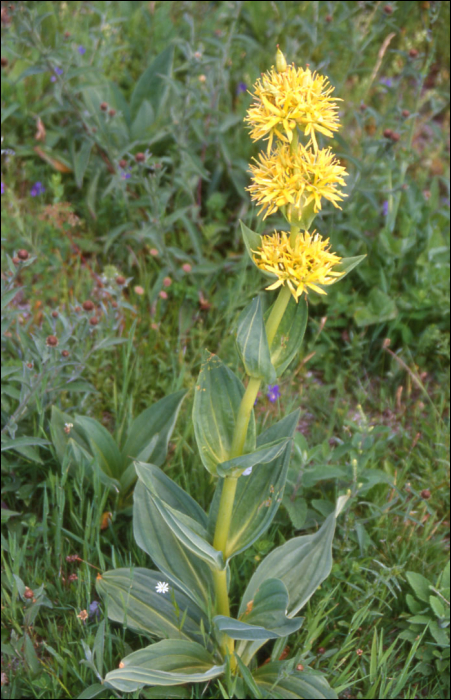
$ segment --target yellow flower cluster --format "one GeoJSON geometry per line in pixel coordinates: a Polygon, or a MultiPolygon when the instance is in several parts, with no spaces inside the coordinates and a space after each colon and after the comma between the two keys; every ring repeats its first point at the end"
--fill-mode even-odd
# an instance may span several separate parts
{"type": "Polygon", "coordinates": [[[345,185],[346,169],[342,167],[329,149],[314,151],[304,148],[300,143],[294,152],[288,144],[281,144],[278,150],[268,155],[261,153],[255,165],[249,165],[253,176],[253,181],[249,189],[252,198],[265,212],[264,218],[275,212],[278,208],[287,206],[287,219],[292,220],[293,209],[299,213],[313,201],[315,214],[321,209],[321,198],[326,199],[339,208],[338,202],[342,201],[344,196],[338,189],[338,185],[345,185]]]}
{"type": "Polygon", "coordinates": [[[329,83],[326,77],[314,73],[309,69],[297,68],[293,64],[279,73],[274,68],[257,81],[254,87],[254,95],[255,101],[249,109],[246,121],[252,126],[251,137],[254,141],[264,138],[268,139],[268,154],[270,153],[274,137],[291,144],[293,137],[293,133],[298,127],[311,139],[314,149],[318,150],[316,131],[330,137],[339,129],[338,106],[331,96],[334,89],[329,83]]]}
{"type": "Polygon", "coordinates": [[[319,149],[316,134],[320,133],[331,138],[339,127],[337,102],[330,96],[333,91],[326,77],[314,73],[310,70],[287,65],[282,53],[278,50],[276,61],[277,69],[273,68],[259,79],[254,86],[254,102],[248,110],[246,121],[251,127],[251,137],[255,140],[263,138],[268,140],[267,154],[261,154],[255,165],[250,166],[254,181],[248,189],[252,198],[265,212],[265,218],[282,207],[287,219],[294,222],[302,220],[303,210],[312,203],[315,214],[321,209],[321,199],[325,198],[338,208],[345,195],[340,192],[340,187],[345,185],[346,170],[328,149],[319,149]],[[305,146],[298,142],[298,129],[309,138],[305,146]]]}
{"type": "Polygon", "coordinates": [[[254,251],[254,263],[261,269],[277,276],[278,280],[266,288],[270,290],[276,289],[286,284],[297,303],[303,292],[307,293],[310,289],[321,294],[327,294],[319,285],[326,286],[334,282],[345,273],[332,270],[334,266],[340,263],[341,258],[330,252],[329,240],[323,240],[321,236],[315,232],[311,233],[305,232],[298,235],[293,246],[290,240],[290,236],[287,232],[276,233],[272,235],[262,237],[262,246],[254,251]]]}

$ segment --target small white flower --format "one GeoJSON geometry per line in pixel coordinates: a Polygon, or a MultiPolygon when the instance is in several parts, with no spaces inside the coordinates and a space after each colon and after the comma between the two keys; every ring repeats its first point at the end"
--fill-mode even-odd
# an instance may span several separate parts
{"type": "Polygon", "coordinates": [[[157,592],[158,593],[166,594],[169,590],[169,584],[165,582],[158,582],[155,588],[157,592]]]}
{"type": "Polygon", "coordinates": [[[243,476],[247,476],[251,474],[252,472],[253,467],[248,467],[242,474],[243,476]]]}

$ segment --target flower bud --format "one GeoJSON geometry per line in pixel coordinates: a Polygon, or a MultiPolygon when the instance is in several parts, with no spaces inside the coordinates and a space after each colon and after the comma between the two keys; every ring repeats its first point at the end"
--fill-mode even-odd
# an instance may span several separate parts
{"type": "Polygon", "coordinates": [[[165,277],[163,281],[163,286],[167,288],[171,286],[172,284],[172,279],[169,277],[165,277]]]}
{"type": "Polygon", "coordinates": [[[153,248],[150,250],[150,254],[154,257],[158,257],[159,253],[159,251],[155,248],[153,248]]]}
{"type": "Polygon", "coordinates": [[[161,299],[166,300],[168,299],[168,295],[166,291],[163,290],[159,292],[159,295],[161,299]]]}
{"type": "Polygon", "coordinates": [[[18,251],[17,256],[21,261],[25,261],[28,260],[29,256],[29,254],[27,250],[22,249],[18,251]]]}
{"type": "Polygon", "coordinates": [[[97,317],[93,316],[90,320],[89,323],[93,326],[95,326],[99,324],[99,319],[97,317]]]}
{"type": "Polygon", "coordinates": [[[276,58],[276,68],[279,73],[285,72],[287,69],[287,63],[284,55],[278,45],[277,49],[276,58]]]}
{"type": "Polygon", "coordinates": [[[183,263],[182,269],[184,272],[188,274],[189,273],[192,271],[192,267],[189,263],[185,263],[184,265],[183,263]]]}
{"type": "Polygon", "coordinates": [[[70,355],[69,351],[67,350],[63,350],[61,354],[63,358],[68,358],[70,355]]]}
{"type": "Polygon", "coordinates": [[[116,114],[116,110],[114,109],[110,109],[109,111],[109,115],[110,117],[114,117],[116,114]]]}
{"type": "Polygon", "coordinates": [[[410,115],[410,111],[406,109],[405,108],[402,112],[402,116],[405,118],[409,117],[410,115]]]}
{"type": "Polygon", "coordinates": [[[414,58],[413,59],[418,57],[419,51],[416,49],[414,48],[410,50],[409,53],[410,58],[414,58]]]}
{"type": "Polygon", "coordinates": [[[119,164],[120,168],[125,169],[127,167],[128,163],[125,159],[121,159],[119,162],[119,164]]]}
{"type": "Polygon", "coordinates": [[[34,592],[29,587],[25,587],[24,596],[27,599],[32,599],[34,596],[34,592]]]}
{"type": "Polygon", "coordinates": [[[116,279],[116,283],[121,286],[123,286],[126,282],[126,278],[120,275],[116,279]]]}
{"type": "Polygon", "coordinates": [[[21,262],[19,258],[18,257],[14,257],[13,256],[12,261],[14,264],[14,265],[18,266],[20,263],[21,262]]]}
{"type": "Polygon", "coordinates": [[[386,5],[384,8],[384,12],[388,15],[394,14],[393,13],[393,7],[390,5],[386,5]]]}
{"type": "Polygon", "coordinates": [[[100,105],[100,109],[103,111],[107,111],[108,109],[108,104],[106,102],[102,102],[100,105]]]}
{"type": "Polygon", "coordinates": [[[7,58],[2,56],[1,59],[1,67],[6,67],[8,64],[8,60],[7,58]]]}
{"type": "Polygon", "coordinates": [[[82,306],[85,311],[93,311],[95,307],[94,303],[90,300],[85,300],[87,301],[83,302],[82,306]]]}
{"type": "Polygon", "coordinates": [[[420,496],[425,500],[427,500],[431,498],[431,491],[428,489],[424,489],[423,491],[422,489],[420,496]]]}
{"type": "Polygon", "coordinates": [[[46,345],[50,347],[56,347],[59,343],[57,336],[51,335],[47,337],[46,341],[46,345]]]}
{"type": "Polygon", "coordinates": [[[136,162],[141,163],[145,161],[146,157],[144,153],[140,152],[136,154],[135,157],[136,162]]]}

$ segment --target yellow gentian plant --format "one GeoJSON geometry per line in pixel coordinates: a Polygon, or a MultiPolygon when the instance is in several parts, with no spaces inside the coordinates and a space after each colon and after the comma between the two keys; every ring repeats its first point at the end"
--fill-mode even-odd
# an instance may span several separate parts
{"type": "Polygon", "coordinates": [[[194,390],[193,425],[201,462],[218,482],[208,514],[156,465],[136,461],[137,484],[134,495],[134,535],[139,546],[151,557],[158,571],[141,568],[116,569],[98,576],[97,588],[107,602],[109,618],[161,640],[129,655],[104,680],[105,685],[121,692],[133,692],[145,686],[167,686],[206,682],[225,675],[228,697],[303,698],[337,698],[324,677],[307,669],[299,670],[296,660],[273,662],[259,666],[256,652],[271,639],[283,646],[287,636],[299,630],[304,619],[297,615],[330,572],[332,564],[332,543],[337,518],[348,497],[340,496],[335,509],[316,533],[294,538],[274,550],[258,565],[238,605],[229,601],[231,559],[251,546],[269,527],[282,500],[294,435],[300,417],[296,410],[257,436],[254,405],[262,382],[273,383],[286,370],[299,351],[307,325],[307,294],[323,293],[359,263],[362,258],[340,259],[318,232],[308,230],[324,199],[339,207],[343,199],[345,170],[329,149],[319,148],[317,134],[331,138],[339,127],[337,103],[327,79],[309,70],[288,66],[282,53],[278,51],[275,66],[255,83],[253,101],[246,118],[253,140],[267,139],[267,150],[251,165],[252,181],[248,191],[267,216],[281,209],[291,229],[261,237],[242,223],[243,238],[252,261],[270,280],[268,290],[279,289],[278,297],[266,314],[259,295],[241,313],[236,332],[237,347],[248,378],[246,386],[216,355],[207,352],[194,390]]]}

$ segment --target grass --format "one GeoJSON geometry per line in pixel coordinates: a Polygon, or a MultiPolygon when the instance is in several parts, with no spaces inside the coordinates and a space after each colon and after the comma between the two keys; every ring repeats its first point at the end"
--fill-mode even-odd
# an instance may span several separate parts
{"type": "MultiPolygon", "coordinates": [[[[2,56],[9,58],[2,75],[3,146],[16,152],[2,155],[2,231],[2,282],[17,291],[2,312],[2,462],[2,698],[119,697],[94,685],[128,653],[149,641],[110,622],[94,588],[96,573],[115,567],[151,565],[134,541],[130,518],[98,480],[88,484],[81,469],[71,472],[57,460],[50,438],[49,409],[54,402],[64,411],[95,416],[116,438],[148,404],[176,390],[194,388],[204,347],[216,353],[241,374],[233,330],[242,307],[262,288],[259,273],[248,265],[239,236],[238,218],[265,231],[246,198],[247,164],[254,151],[241,122],[250,99],[237,89],[242,81],[249,85],[273,61],[268,47],[280,42],[290,60],[310,64],[330,75],[343,102],[345,126],[335,143],[351,174],[344,212],[324,211],[317,224],[341,255],[368,254],[366,262],[323,300],[310,299],[310,323],[302,351],[280,386],[280,401],[271,404],[263,389],[255,410],[261,427],[299,406],[302,410],[284,503],[267,534],[233,562],[235,604],[258,561],[277,544],[322,522],[339,493],[349,490],[353,505],[337,526],[332,574],[304,608],[305,624],[292,639],[261,649],[259,663],[285,655],[324,673],[341,698],[449,698],[447,675],[421,665],[421,647],[432,642],[427,633],[413,644],[399,637],[407,624],[407,570],[438,579],[449,554],[449,223],[449,156],[447,149],[449,58],[449,3],[391,3],[389,13],[381,2],[233,3],[38,3],[23,2],[2,25],[2,56]],[[124,114],[139,97],[134,91],[141,75],[159,54],[166,82],[153,84],[152,105],[161,102],[161,113],[138,104],[133,128],[127,132],[124,114]],[[12,260],[25,247],[32,261],[18,268],[12,260]],[[105,98],[118,115],[103,117],[97,106],[105,98]],[[47,130],[45,143],[35,139],[38,114],[47,130]],[[64,69],[62,82],[50,83],[51,66],[64,69]],[[29,190],[39,179],[47,192],[31,199],[29,190]],[[117,163],[125,157],[132,177],[124,181],[117,163]],[[175,62],[169,67],[160,56],[172,44],[175,62]],[[87,298],[95,302],[94,314],[79,308],[87,298]],[[400,142],[383,136],[388,127],[400,133],[400,142]],[[47,349],[45,339],[55,333],[59,347],[47,349]],[[136,152],[147,152],[145,165],[135,164],[136,152]],[[116,284],[118,274],[126,276],[127,285],[116,284]],[[6,440],[26,440],[12,449],[6,440]]],[[[191,422],[192,394],[190,390],[173,433],[165,472],[207,508],[215,485],[198,460],[191,422]]],[[[231,687],[227,683],[169,689],[167,697],[229,697],[231,687]]],[[[162,697],[149,688],[133,697],[162,697]]]]}

